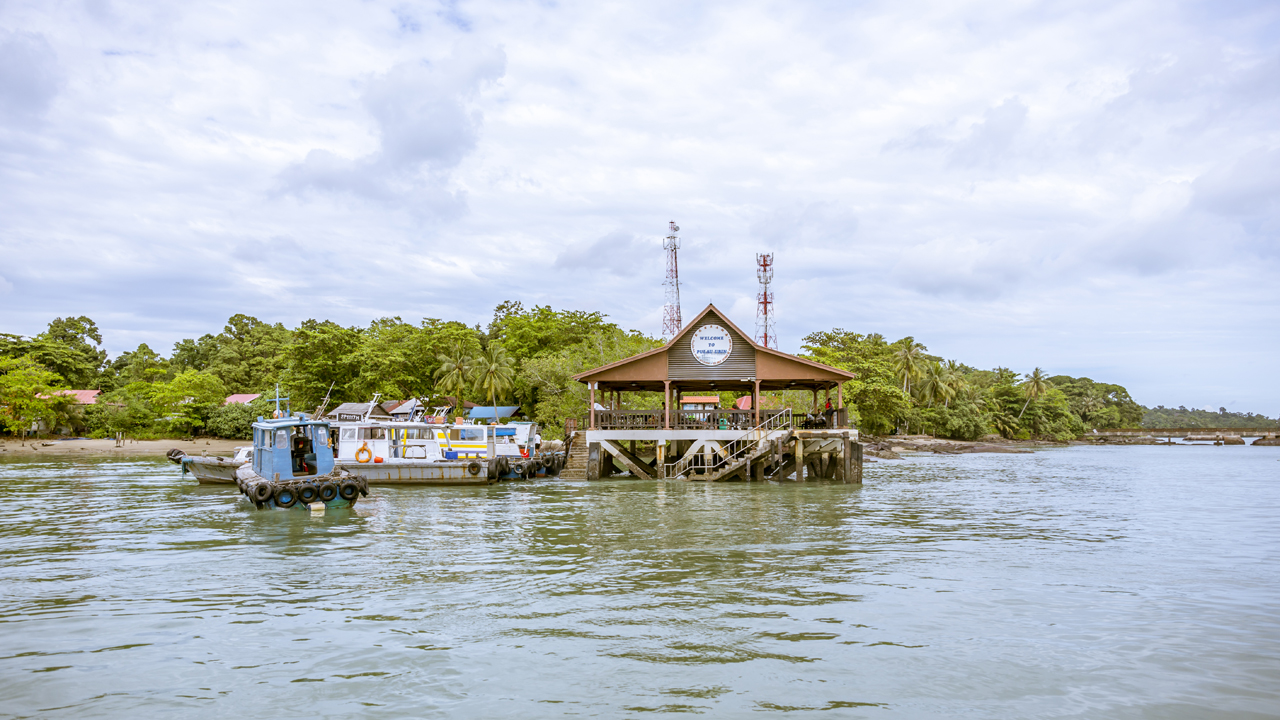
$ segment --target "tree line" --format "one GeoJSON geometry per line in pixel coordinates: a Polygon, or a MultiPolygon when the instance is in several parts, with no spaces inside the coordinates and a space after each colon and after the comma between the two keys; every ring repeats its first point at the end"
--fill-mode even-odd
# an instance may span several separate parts
{"type": "MultiPolygon", "coordinates": [[[[271,398],[278,384],[295,409],[313,410],[327,398],[330,407],[342,402],[367,402],[377,393],[392,399],[418,398],[439,405],[446,396],[492,406],[515,404],[554,438],[569,417],[582,417],[587,411],[587,388],[571,379],[577,373],[661,346],[662,340],[616,326],[601,313],[561,310],[509,301],[498,305],[487,327],[431,318],[413,324],[396,317],[375,319],[366,328],[308,319],[292,329],[238,313],[219,332],[177,342],[167,357],[144,344],[108,359],[97,324],[88,317],[55,318],[44,332],[32,337],[0,333],[0,422],[8,433],[23,432],[35,423],[98,437],[121,431],[138,438],[199,434],[246,438],[252,419],[271,412],[268,402],[222,405],[230,393],[258,393],[271,398]],[[95,405],[80,406],[56,391],[69,388],[102,390],[95,405]]],[[[892,342],[877,334],[864,335],[837,329],[804,337],[802,355],[856,374],[843,388],[852,420],[866,433],[912,432],[966,440],[994,432],[1010,438],[1038,437],[1067,439],[1090,428],[1137,427],[1149,411],[1134,402],[1124,387],[1064,376],[1048,376],[1039,368],[1022,376],[1007,368],[981,370],[933,355],[911,336],[892,342]]],[[[811,400],[798,393],[777,393],[764,401],[808,411],[811,400]]],[[[660,394],[624,394],[626,408],[659,408],[660,394]]]]}

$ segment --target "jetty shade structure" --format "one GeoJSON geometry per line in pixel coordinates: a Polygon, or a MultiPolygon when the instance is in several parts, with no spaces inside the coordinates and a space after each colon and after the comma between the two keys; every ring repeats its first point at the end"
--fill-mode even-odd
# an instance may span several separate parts
{"type": "Polygon", "coordinates": [[[848,428],[841,383],[854,379],[852,373],[756,344],[712,304],[707,306],[663,347],[578,374],[572,378],[589,386],[589,410],[584,429],[574,433],[567,478],[580,468],[587,480],[612,475],[617,464],[637,477],[710,480],[743,479],[821,478],[860,482],[861,458],[857,429],[848,428]],[[813,395],[812,413],[794,416],[789,409],[762,409],[761,392],[808,389],[813,395]],[[722,392],[750,395],[750,406],[721,408],[700,401],[696,410],[685,410],[692,396],[722,392]],[[659,410],[619,410],[623,392],[662,392],[663,403],[659,410]],[[638,444],[652,447],[651,452],[637,451],[638,444]]]}

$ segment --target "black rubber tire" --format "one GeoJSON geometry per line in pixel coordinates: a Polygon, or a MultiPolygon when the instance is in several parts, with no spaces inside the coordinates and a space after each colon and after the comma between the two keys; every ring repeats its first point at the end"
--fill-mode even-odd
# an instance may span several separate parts
{"type": "Polygon", "coordinates": [[[173,448],[166,452],[166,458],[175,463],[180,464],[181,462],[181,458],[185,456],[185,452],[178,448],[173,448]]]}
{"type": "Polygon", "coordinates": [[[257,503],[264,503],[272,497],[273,493],[273,489],[269,484],[264,482],[253,487],[251,498],[257,503]]]}
{"type": "Polygon", "coordinates": [[[293,488],[283,486],[274,488],[274,498],[277,507],[286,508],[293,507],[299,500],[297,492],[293,488]]]}
{"type": "Polygon", "coordinates": [[[499,473],[504,476],[510,472],[510,463],[509,458],[505,457],[499,457],[499,473]]]}
{"type": "Polygon", "coordinates": [[[349,502],[354,502],[360,493],[360,488],[356,482],[347,480],[341,483],[338,487],[338,496],[349,502]]]}
{"type": "Polygon", "coordinates": [[[358,481],[358,486],[361,496],[367,497],[369,493],[369,487],[367,479],[361,477],[358,481]]]}
{"type": "Polygon", "coordinates": [[[319,491],[315,484],[310,482],[303,482],[298,485],[297,491],[299,500],[305,504],[309,504],[318,500],[319,491]]]}
{"type": "Polygon", "coordinates": [[[521,478],[525,476],[525,462],[521,460],[518,460],[512,463],[512,471],[516,476],[521,478]]]}
{"type": "Polygon", "coordinates": [[[487,475],[488,479],[493,480],[497,479],[498,475],[499,459],[500,458],[492,457],[487,460],[487,475]]]}
{"type": "Polygon", "coordinates": [[[338,497],[338,487],[332,482],[326,481],[319,486],[319,498],[321,502],[329,503],[338,497]]]}
{"type": "Polygon", "coordinates": [[[470,475],[475,476],[479,475],[483,468],[480,463],[476,460],[471,460],[466,467],[467,470],[470,475]]]}

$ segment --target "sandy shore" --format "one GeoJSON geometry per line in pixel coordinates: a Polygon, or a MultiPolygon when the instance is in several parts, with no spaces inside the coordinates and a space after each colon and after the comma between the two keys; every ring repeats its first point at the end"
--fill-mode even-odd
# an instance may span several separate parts
{"type": "Polygon", "coordinates": [[[42,441],[38,440],[28,441],[25,446],[17,440],[0,441],[0,458],[20,458],[24,460],[31,460],[43,457],[61,460],[71,458],[163,457],[170,449],[177,448],[189,455],[199,455],[204,454],[229,456],[233,454],[235,447],[251,444],[249,440],[228,440],[213,438],[190,441],[177,439],[136,441],[126,440],[122,447],[117,447],[113,439],[42,441]]]}

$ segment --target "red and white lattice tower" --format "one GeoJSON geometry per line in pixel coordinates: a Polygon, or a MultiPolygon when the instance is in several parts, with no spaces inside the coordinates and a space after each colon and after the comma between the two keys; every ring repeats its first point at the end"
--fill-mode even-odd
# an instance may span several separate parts
{"type": "Polygon", "coordinates": [[[758,303],[755,340],[759,345],[773,349],[777,349],[777,340],[774,321],[774,299],[770,284],[773,278],[774,264],[774,254],[756,254],[757,267],[757,274],[760,285],[760,290],[757,297],[758,303]]]}
{"type": "Polygon", "coordinates": [[[663,245],[666,255],[665,303],[663,325],[663,337],[668,340],[673,339],[683,326],[681,311],[678,272],[677,252],[679,247],[679,239],[676,234],[680,229],[672,220],[669,225],[670,234],[665,238],[663,245]]]}

